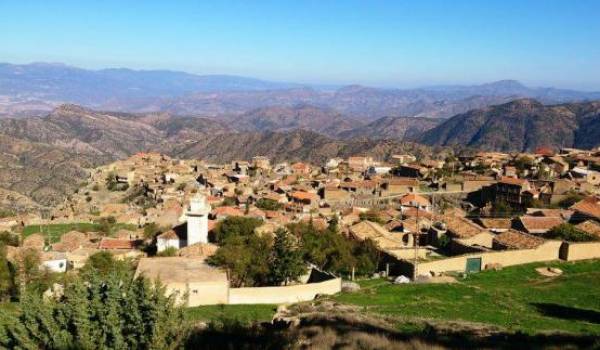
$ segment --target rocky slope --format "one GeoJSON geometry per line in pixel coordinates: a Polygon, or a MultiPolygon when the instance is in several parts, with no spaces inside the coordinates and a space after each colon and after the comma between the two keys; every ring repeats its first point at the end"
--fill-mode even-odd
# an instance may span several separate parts
{"type": "Polygon", "coordinates": [[[431,145],[461,145],[490,150],[511,151],[530,151],[540,147],[547,147],[558,148],[563,147],[592,148],[600,145],[600,102],[593,102],[573,103],[557,105],[544,105],[536,100],[528,99],[521,99],[504,104],[470,111],[451,118],[417,138],[421,142],[431,145]]]}
{"type": "Polygon", "coordinates": [[[404,140],[413,139],[424,132],[433,128],[443,122],[444,119],[427,118],[419,117],[383,117],[372,122],[366,125],[362,125],[347,131],[340,132],[338,136],[343,139],[362,137],[374,139],[387,139],[404,140]]]}

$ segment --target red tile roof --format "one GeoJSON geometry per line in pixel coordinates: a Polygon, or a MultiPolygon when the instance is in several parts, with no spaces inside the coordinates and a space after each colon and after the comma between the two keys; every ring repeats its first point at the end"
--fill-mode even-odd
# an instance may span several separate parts
{"type": "Polygon", "coordinates": [[[101,241],[99,247],[101,249],[134,249],[135,247],[135,241],[131,240],[114,239],[105,237],[101,241]]]}
{"type": "Polygon", "coordinates": [[[508,230],[495,236],[493,240],[497,243],[510,249],[533,249],[544,243],[543,239],[538,237],[526,234],[512,230],[508,230]]]}
{"type": "Polygon", "coordinates": [[[548,231],[554,227],[558,226],[564,222],[562,218],[558,217],[544,217],[528,216],[524,216],[519,219],[526,230],[531,233],[543,233],[548,231]]]}
{"type": "Polygon", "coordinates": [[[523,179],[508,177],[502,177],[499,182],[502,183],[513,185],[523,186],[527,184],[528,182],[527,180],[523,179]]]}
{"type": "Polygon", "coordinates": [[[570,207],[570,208],[588,216],[600,219],[600,201],[597,197],[589,196],[570,207]]]}

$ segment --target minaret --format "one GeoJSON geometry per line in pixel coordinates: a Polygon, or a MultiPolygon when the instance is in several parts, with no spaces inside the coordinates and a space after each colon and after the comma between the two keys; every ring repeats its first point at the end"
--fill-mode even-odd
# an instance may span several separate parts
{"type": "Polygon", "coordinates": [[[198,193],[190,200],[190,204],[186,213],[187,221],[187,245],[189,246],[198,243],[208,243],[208,214],[211,209],[210,205],[207,203],[206,198],[203,194],[198,193]]]}

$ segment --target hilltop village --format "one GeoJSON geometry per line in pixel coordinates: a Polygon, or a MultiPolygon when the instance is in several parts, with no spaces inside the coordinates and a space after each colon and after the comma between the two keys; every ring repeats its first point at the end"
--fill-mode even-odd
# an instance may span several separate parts
{"type": "Polygon", "coordinates": [[[99,252],[135,262],[136,272],[165,283],[169,293],[179,292],[187,305],[277,303],[309,300],[320,294],[332,294],[352,286],[343,281],[359,277],[388,277],[399,283],[443,279],[447,274],[468,273],[537,261],[576,260],[600,257],[600,169],[600,150],[540,149],[533,153],[513,154],[486,152],[449,156],[444,159],[428,158],[419,159],[409,154],[392,155],[390,162],[381,162],[368,156],[356,156],[345,159],[330,159],[325,164],[283,163],[272,164],[268,158],[259,156],[226,164],[214,164],[199,160],[173,159],[157,153],[141,153],[91,171],[89,179],[55,209],[42,215],[27,213],[4,215],[0,223],[7,259],[17,264],[35,255],[40,267],[50,273],[75,273],[99,252]],[[272,260],[278,253],[277,247],[285,247],[278,254],[291,256],[283,271],[272,260]],[[287,288],[286,292],[270,289],[279,287],[287,288]]]}

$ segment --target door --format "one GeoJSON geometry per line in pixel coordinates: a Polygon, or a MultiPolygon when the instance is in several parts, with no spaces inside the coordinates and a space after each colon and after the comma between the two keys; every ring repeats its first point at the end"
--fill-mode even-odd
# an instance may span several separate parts
{"type": "Polygon", "coordinates": [[[467,258],[466,267],[466,272],[469,273],[477,272],[481,271],[481,265],[482,263],[481,258],[467,258]]]}

